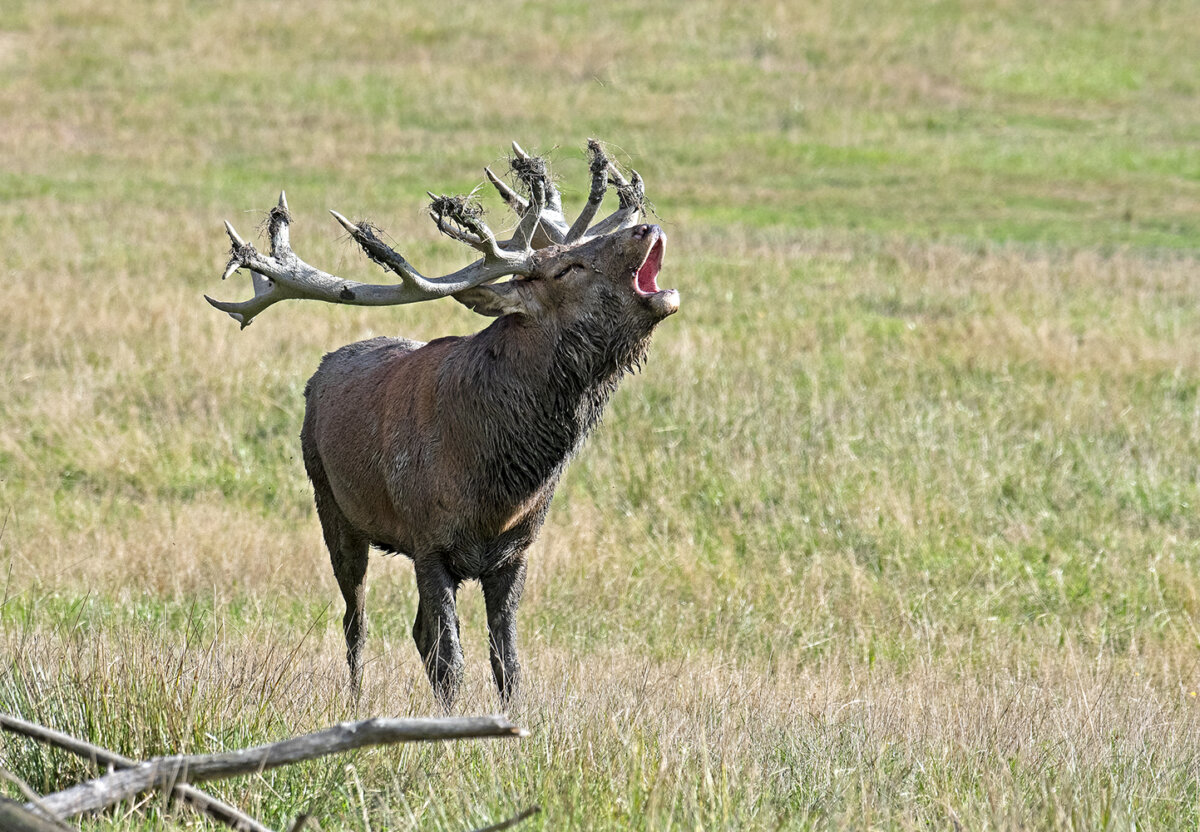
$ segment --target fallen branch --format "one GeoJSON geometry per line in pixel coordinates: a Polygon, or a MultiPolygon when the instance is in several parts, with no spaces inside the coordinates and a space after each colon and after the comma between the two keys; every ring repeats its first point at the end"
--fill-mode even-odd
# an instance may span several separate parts
{"type": "Polygon", "coordinates": [[[34,808],[40,811],[44,814],[52,817],[42,804],[40,796],[22,779],[18,777],[4,768],[0,766],[0,779],[4,780],[17,787],[34,808]]]}
{"type": "Polygon", "coordinates": [[[30,803],[25,805],[0,797],[0,830],[19,832],[50,830],[70,830],[42,806],[40,795],[35,792],[20,778],[3,768],[0,768],[0,778],[16,786],[30,803]]]}
{"type": "Polygon", "coordinates": [[[0,796],[0,829],[10,832],[73,832],[71,828],[57,821],[32,812],[19,802],[0,796]]]}
{"type": "Polygon", "coordinates": [[[156,758],[44,797],[41,804],[60,818],[103,808],[148,790],[175,787],[183,783],[220,779],[262,771],[353,749],[396,743],[491,737],[521,737],[527,734],[503,716],[487,717],[390,719],[379,718],[337,725],[322,731],[254,748],[209,755],[176,755],[156,758]]]}
{"type": "MultiPolygon", "coordinates": [[[[0,714],[0,728],[59,748],[91,761],[96,767],[108,767],[115,770],[131,769],[139,766],[138,762],[104,748],[76,738],[67,734],[6,714],[0,714]]],[[[179,783],[172,789],[172,795],[204,814],[241,832],[271,832],[273,831],[226,803],[186,783],[179,783]]]]}

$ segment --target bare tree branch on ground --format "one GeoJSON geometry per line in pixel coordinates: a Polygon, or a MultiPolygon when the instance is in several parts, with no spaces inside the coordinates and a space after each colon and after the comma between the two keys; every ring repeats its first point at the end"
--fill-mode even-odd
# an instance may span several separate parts
{"type": "MultiPolygon", "coordinates": [[[[101,747],[47,727],[5,714],[0,714],[0,729],[53,745],[90,761],[98,768],[121,770],[137,767],[139,762],[101,747]]],[[[173,788],[172,795],[204,814],[241,832],[271,832],[271,830],[228,804],[186,783],[180,783],[173,788]]]]}
{"type": "MultiPolygon", "coordinates": [[[[175,755],[155,758],[140,763],[61,733],[6,715],[0,715],[1,728],[52,744],[95,761],[121,769],[23,805],[0,800],[0,821],[12,817],[11,828],[41,832],[63,829],[59,819],[104,808],[146,791],[166,788],[176,793],[190,781],[216,780],[248,774],[355,749],[397,743],[497,737],[524,737],[528,733],[502,716],[395,719],[379,718],[338,724],[325,730],[258,747],[208,755],[175,755]]],[[[261,825],[200,791],[192,789],[185,799],[207,812],[216,803],[232,813],[222,820],[238,829],[267,830],[261,825]]],[[[302,826],[308,816],[301,815],[296,824],[302,826]]]]}

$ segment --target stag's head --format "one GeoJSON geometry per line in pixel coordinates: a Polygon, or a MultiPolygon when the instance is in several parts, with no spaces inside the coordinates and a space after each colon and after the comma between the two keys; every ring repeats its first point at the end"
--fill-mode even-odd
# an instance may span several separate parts
{"type": "Polygon", "coordinates": [[[485,174],[520,219],[511,239],[501,242],[482,220],[482,209],[470,198],[431,195],[430,215],[443,233],[478,250],[482,258],[459,271],[440,277],[425,277],[379,238],[367,223],[354,223],[331,211],[373,262],[398,274],[401,284],[372,285],[339,279],[304,263],[291,251],[288,232],[289,217],[284,196],[269,217],[270,255],[260,254],[226,223],[233,246],[225,277],[244,267],[252,273],[256,297],[238,304],[208,300],[245,326],[269,305],[287,298],[306,298],[357,305],[390,305],[451,296],[483,315],[512,316],[581,333],[588,330],[601,348],[622,351],[619,344],[643,342],[658,322],[679,309],[678,291],[658,288],[657,279],[664,258],[666,236],[658,226],[640,223],[645,203],[643,182],[635,170],[627,179],[593,139],[588,142],[592,180],[587,203],[573,223],[568,224],[546,163],[513,144],[512,171],[524,197],[485,167],[485,174]],[[591,225],[609,185],[615,186],[620,204],[610,216],[591,225]],[[494,283],[507,275],[513,280],[494,283]]]}
{"type": "Polygon", "coordinates": [[[647,333],[661,320],[679,309],[679,293],[673,289],[660,289],[657,282],[665,250],[666,236],[657,225],[638,224],[572,245],[552,244],[534,252],[530,273],[504,283],[477,286],[455,295],[456,299],[480,313],[490,315],[518,314],[536,320],[581,321],[602,328],[617,323],[628,329],[647,333]]]}

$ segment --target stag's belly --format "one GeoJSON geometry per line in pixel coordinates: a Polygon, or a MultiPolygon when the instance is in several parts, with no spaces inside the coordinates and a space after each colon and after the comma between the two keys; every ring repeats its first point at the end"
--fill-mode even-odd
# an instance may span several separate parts
{"type": "Polygon", "coordinates": [[[436,557],[442,560],[449,572],[458,580],[476,579],[503,566],[513,557],[524,551],[535,539],[542,524],[544,512],[515,520],[500,531],[486,530],[470,526],[453,527],[434,524],[408,532],[405,523],[389,524],[384,522],[370,527],[367,521],[361,527],[373,546],[391,554],[401,554],[413,559],[424,557],[436,557]],[[433,539],[428,535],[433,531],[433,539]]]}
{"type": "Polygon", "coordinates": [[[537,536],[544,522],[550,492],[516,506],[498,507],[490,502],[471,499],[450,499],[421,512],[413,512],[397,506],[393,507],[396,534],[381,533],[374,541],[387,550],[407,554],[413,557],[434,556],[441,558],[450,572],[459,580],[475,579],[504,565],[511,557],[527,548],[537,536]]]}
{"type": "MultiPolygon", "coordinates": [[[[340,452],[326,470],[333,498],[351,525],[378,548],[412,557],[433,556],[443,557],[452,573],[462,579],[475,579],[504,563],[516,551],[524,550],[536,537],[544,521],[553,490],[552,483],[519,500],[498,500],[481,488],[479,477],[449,477],[437,457],[415,458],[413,454],[392,448],[385,456],[340,452]],[[415,488],[413,483],[427,483],[438,481],[438,488],[415,488]],[[442,468],[437,478],[431,475],[430,468],[442,468]]],[[[344,423],[343,432],[353,426],[344,423]]]]}

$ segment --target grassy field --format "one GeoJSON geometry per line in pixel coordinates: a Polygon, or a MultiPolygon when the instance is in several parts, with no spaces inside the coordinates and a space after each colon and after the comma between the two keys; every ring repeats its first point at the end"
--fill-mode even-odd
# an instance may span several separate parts
{"type": "MultiPolygon", "coordinates": [[[[645,372],[627,381],[563,484],[532,560],[521,625],[528,694],[512,715],[530,738],[365,752],[220,784],[213,790],[278,828],[310,810],[324,829],[464,831],[542,805],[520,829],[1195,829],[1200,822],[1200,226],[1200,6],[1188,0],[741,3],[452,3],[389,9],[378,3],[143,4],[128,0],[0,3],[0,707],[135,756],[239,748],[367,715],[420,715],[436,710],[409,634],[417,597],[408,561],[372,559],[365,696],[347,697],[338,597],[298,453],[303,384],[324,351],[376,333],[426,338],[478,329],[484,321],[450,302],[371,310],[298,303],[274,307],[244,333],[200,298],[249,296],[244,276],[221,285],[225,218],[249,234],[284,187],[293,211],[292,244],[305,260],[352,278],[378,276],[324,212],[329,208],[379,223],[421,269],[448,271],[469,259],[423,217],[424,191],[470,190],[513,140],[551,156],[570,206],[586,196],[585,137],[598,136],[643,176],[670,242],[660,284],[681,289],[683,311],[660,328],[645,372]]],[[[460,596],[468,677],[462,713],[494,712],[481,597],[469,586],[460,596]]],[[[45,793],[85,776],[75,760],[4,736],[0,764],[45,793]]],[[[87,829],[207,827],[155,797],[84,822],[87,829]]],[[[493,198],[492,225],[509,222],[493,198]]]]}

